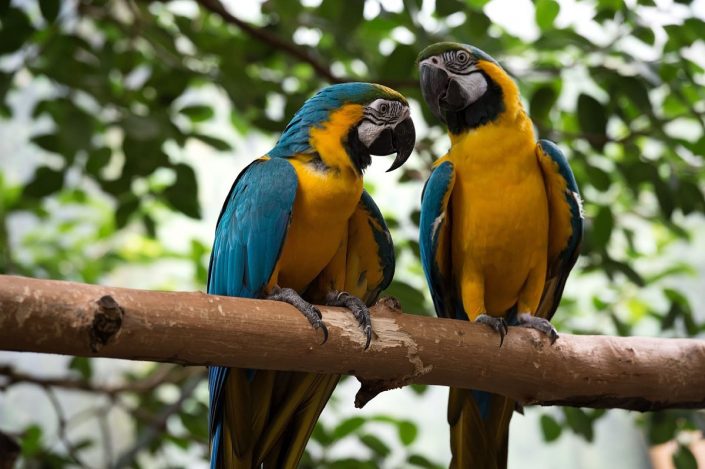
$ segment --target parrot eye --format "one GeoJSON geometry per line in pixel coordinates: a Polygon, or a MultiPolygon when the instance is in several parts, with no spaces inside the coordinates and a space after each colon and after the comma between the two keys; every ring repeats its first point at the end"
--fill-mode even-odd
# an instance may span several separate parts
{"type": "Polygon", "coordinates": [[[456,57],[457,61],[461,64],[466,64],[469,58],[468,54],[462,51],[461,51],[457,53],[456,57]]]}
{"type": "Polygon", "coordinates": [[[386,103],[382,103],[379,109],[380,111],[383,115],[388,113],[389,111],[389,105],[386,103]]]}

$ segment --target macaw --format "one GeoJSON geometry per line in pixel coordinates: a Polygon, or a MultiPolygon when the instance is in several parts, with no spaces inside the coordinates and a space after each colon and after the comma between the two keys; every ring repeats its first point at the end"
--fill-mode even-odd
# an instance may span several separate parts
{"type": "MultiPolygon", "coordinates": [[[[475,47],[449,42],[430,45],[418,58],[422,95],[433,114],[447,126],[451,144],[449,152],[437,161],[424,189],[420,220],[420,247],[422,263],[438,317],[475,321],[489,326],[500,335],[500,347],[510,325],[534,328],[547,335],[552,344],[559,336],[549,321],[558,307],[567,278],[578,257],[583,225],[581,200],[575,179],[564,155],[553,142],[536,139],[532,123],[522,106],[517,85],[492,57],[475,47]]],[[[516,405],[511,399],[481,391],[450,388],[447,418],[451,428],[452,468],[506,468],[509,422],[516,405]]]]}
{"type": "MultiPolygon", "coordinates": [[[[408,158],[415,144],[415,133],[407,101],[396,91],[380,85],[365,83],[344,83],[324,88],[306,102],[290,121],[273,149],[249,165],[236,179],[226,199],[217,224],[209,269],[208,294],[277,300],[291,304],[299,310],[316,330],[322,330],[324,343],[329,333],[314,302],[349,308],[362,328],[368,347],[372,336],[369,307],[392,279],[394,268],[393,244],[381,213],[368,193],[363,190],[363,171],[371,162],[371,155],[397,155],[389,171],[399,168],[408,158]]],[[[319,415],[339,380],[339,376],[289,372],[236,369],[214,366],[209,368],[211,468],[296,468],[319,415]]]]}

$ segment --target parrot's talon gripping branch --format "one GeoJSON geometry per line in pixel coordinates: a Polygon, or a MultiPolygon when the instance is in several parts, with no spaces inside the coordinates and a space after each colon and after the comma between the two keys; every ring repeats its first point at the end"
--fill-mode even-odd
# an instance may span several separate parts
{"type": "Polygon", "coordinates": [[[370,313],[368,308],[362,300],[346,292],[333,290],[328,293],[326,297],[326,305],[344,307],[350,310],[362,328],[366,338],[366,342],[364,350],[368,349],[370,345],[372,337],[372,331],[370,313]]]}
{"type": "Polygon", "coordinates": [[[499,334],[500,340],[499,347],[502,347],[504,339],[508,332],[508,327],[506,321],[501,317],[496,317],[490,316],[486,314],[481,314],[476,318],[475,322],[486,325],[490,327],[499,334]]]}
{"type": "Polygon", "coordinates": [[[555,343],[559,336],[556,330],[548,320],[544,318],[533,316],[528,313],[520,313],[518,316],[518,325],[521,327],[529,328],[537,330],[547,336],[551,344],[555,343]]]}
{"type": "Polygon", "coordinates": [[[320,345],[327,343],[328,338],[328,331],[326,326],[322,319],[322,314],[318,308],[302,299],[300,295],[294,290],[290,288],[282,288],[275,286],[270,294],[265,297],[265,299],[287,303],[293,306],[303,314],[315,330],[321,330],[323,334],[323,340],[320,345]]]}

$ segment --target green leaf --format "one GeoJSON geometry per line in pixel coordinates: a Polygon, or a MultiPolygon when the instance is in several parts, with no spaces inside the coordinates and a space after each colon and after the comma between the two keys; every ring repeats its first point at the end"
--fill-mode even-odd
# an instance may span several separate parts
{"type": "Polygon", "coordinates": [[[2,20],[2,26],[0,29],[0,55],[16,52],[22,46],[27,38],[34,32],[30,21],[25,12],[18,8],[13,7],[9,7],[3,15],[2,20]]]}
{"type": "Polygon", "coordinates": [[[437,469],[442,466],[433,463],[427,458],[425,456],[418,454],[412,454],[407,458],[407,463],[413,466],[422,468],[427,469],[437,469]]]}
{"type": "Polygon", "coordinates": [[[330,446],[335,440],[332,436],[331,432],[327,430],[323,423],[319,420],[316,424],[312,433],[312,439],[320,444],[321,446],[326,447],[330,446]]]}
{"type": "Polygon", "coordinates": [[[588,178],[587,182],[598,190],[603,192],[608,190],[612,184],[612,179],[610,174],[598,167],[588,164],[585,168],[588,178]]]}
{"type": "Polygon", "coordinates": [[[72,358],[69,363],[69,369],[77,371],[81,376],[85,380],[90,380],[93,373],[91,361],[86,357],[77,357],[72,358]]]}
{"type": "Polygon", "coordinates": [[[195,138],[210,146],[215,149],[219,151],[228,151],[232,150],[231,145],[227,142],[221,139],[207,135],[198,133],[194,133],[188,136],[195,138]]]}
{"type": "Polygon", "coordinates": [[[655,41],[655,34],[652,28],[646,27],[638,27],[633,30],[633,34],[636,38],[649,45],[654,45],[655,41]]]}
{"type": "Polygon", "coordinates": [[[544,413],[541,417],[540,422],[543,435],[544,441],[549,442],[554,441],[560,437],[562,430],[561,426],[552,416],[544,413]]]}
{"type": "Polygon", "coordinates": [[[210,119],[213,117],[214,113],[213,109],[209,106],[203,105],[191,105],[180,109],[179,112],[183,114],[189,118],[193,122],[202,122],[210,119]]]}
{"type": "Polygon", "coordinates": [[[39,0],[39,5],[42,15],[47,22],[48,23],[53,23],[58,16],[60,9],[61,4],[59,0],[39,0]]]}
{"type": "Polygon", "coordinates": [[[647,86],[643,80],[635,77],[621,77],[619,84],[621,90],[640,111],[649,113],[652,112],[652,107],[647,86]]]}
{"type": "Polygon", "coordinates": [[[382,74],[388,79],[407,79],[415,73],[415,62],[417,53],[414,47],[407,45],[399,44],[386,59],[382,67],[382,74]]]}
{"type": "Polygon", "coordinates": [[[445,17],[464,10],[464,5],[458,0],[436,0],[435,7],[436,5],[435,11],[437,15],[445,17]]]}
{"type": "Polygon", "coordinates": [[[360,441],[371,450],[376,456],[384,458],[388,456],[391,452],[390,448],[381,440],[376,436],[372,434],[365,434],[360,436],[360,441]]]}
{"type": "Polygon", "coordinates": [[[110,149],[104,147],[92,151],[88,154],[88,158],[86,162],[86,171],[90,174],[97,178],[100,174],[100,172],[104,167],[108,165],[111,159],[112,153],[110,149]]]}
{"type": "Polygon", "coordinates": [[[343,438],[349,435],[357,430],[362,427],[365,423],[365,419],[361,417],[352,417],[342,421],[333,429],[332,434],[333,439],[338,440],[343,438]]]}
{"type": "Polygon", "coordinates": [[[652,446],[662,444],[675,438],[677,431],[677,416],[672,414],[671,412],[654,412],[648,416],[648,433],[649,441],[652,446]]]}
{"type": "Polygon", "coordinates": [[[585,94],[580,94],[577,105],[578,121],[581,128],[586,135],[588,142],[596,149],[602,151],[606,141],[607,117],[606,110],[602,103],[590,96],[585,94]]]}
{"type": "Polygon", "coordinates": [[[553,26],[554,21],[558,15],[560,10],[560,7],[557,1],[553,0],[535,0],[535,15],[537,24],[542,31],[550,30],[553,26]]]}
{"type": "Polygon", "coordinates": [[[119,202],[118,207],[115,213],[115,222],[117,228],[121,228],[125,227],[132,217],[134,213],[138,210],[140,206],[140,202],[134,195],[130,194],[128,197],[119,202]]]}
{"type": "Polygon", "coordinates": [[[694,456],[688,447],[679,444],[678,449],[672,457],[676,469],[698,469],[698,464],[694,456]]]}
{"type": "Polygon", "coordinates": [[[531,117],[537,122],[547,122],[549,114],[558,99],[558,93],[554,87],[549,85],[545,85],[538,88],[533,94],[529,102],[531,117]]]}
{"type": "Polygon", "coordinates": [[[416,439],[418,434],[418,430],[416,426],[412,421],[407,420],[403,420],[398,422],[397,426],[400,439],[404,446],[408,446],[412,444],[416,439]]]}
{"type": "Polygon", "coordinates": [[[60,154],[61,152],[61,147],[59,139],[56,134],[45,134],[32,137],[32,141],[36,144],[41,148],[49,152],[60,154]]]}
{"type": "Polygon", "coordinates": [[[472,8],[477,9],[481,9],[491,0],[465,0],[468,5],[472,8]]]}
{"type": "Polygon", "coordinates": [[[594,437],[592,422],[591,418],[582,409],[569,407],[566,407],[562,409],[566,418],[566,422],[568,425],[575,433],[584,437],[587,442],[593,442],[594,437]]]}
{"type": "Polygon", "coordinates": [[[64,180],[64,175],[62,171],[58,171],[45,166],[37,168],[34,178],[30,183],[25,186],[23,196],[38,199],[48,196],[58,191],[62,188],[64,180]]]}
{"type": "Polygon", "coordinates": [[[208,428],[207,419],[204,419],[202,415],[195,415],[188,413],[183,412],[178,415],[182,423],[192,436],[200,438],[204,440],[208,438],[208,434],[209,430],[208,428]]]}
{"type": "Polygon", "coordinates": [[[30,457],[40,452],[41,448],[42,430],[38,425],[32,425],[24,429],[20,446],[21,446],[22,455],[25,457],[30,457]]]}
{"type": "Polygon", "coordinates": [[[593,220],[592,229],[592,238],[591,240],[593,244],[601,247],[605,247],[610,239],[614,223],[614,219],[611,208],[608,206],[602,206],[593,220]]]}
{"type": "Polygon", "coordinates": [[[176,180],[173,185],[164,190],[163,194],[171,206],[186,215],[192,218],[200,218],[200,204],[198,198],[197,180],[193,168],[185,164],[178,164],[173,167],[176,173],[176,180]]]}

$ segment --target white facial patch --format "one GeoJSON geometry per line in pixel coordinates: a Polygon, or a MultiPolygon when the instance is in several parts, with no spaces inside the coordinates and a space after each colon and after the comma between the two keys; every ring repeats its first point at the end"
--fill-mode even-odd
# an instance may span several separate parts
{"type": "Polygon", "coordinates": [[[358,127],[358,137],[361,142],[368,148],[376,139],[384,128],[384,126],[378,125],[373,122],[368,120],[364,120],[358,127]]]}
{"type": "Polygon", "coordinates": [[[377,138],[382,131],[387,128],[395,128],[398,124],[406,119],[410,116],[409,108],[398,101],[388,100],[380,98],[370,103],[365,110],[363,121],[358,125],[358,138],[365,146],[369,147],[377,138]]]}
{"type": "Polygon", "coordinates": [[[468,98],[468,104],[471,104],[475,102],[483,96],[487,90],[488,84],[484,76],[480,73],[471,73],[466,75],[459,75],[451,74],[452,78],[459,84],[462,91],[468,98]]]}

